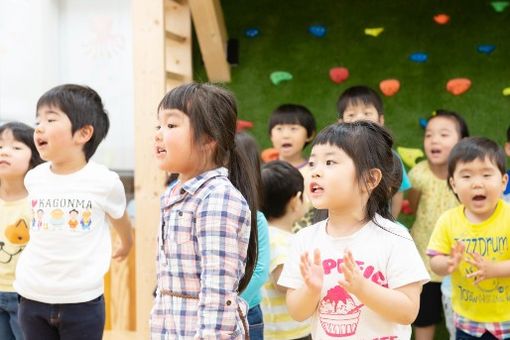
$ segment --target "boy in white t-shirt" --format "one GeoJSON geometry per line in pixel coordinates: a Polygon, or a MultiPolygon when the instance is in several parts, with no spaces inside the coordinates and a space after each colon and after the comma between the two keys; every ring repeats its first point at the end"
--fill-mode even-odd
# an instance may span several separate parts
{"type": "Polygon", "coordinates": [[[303,177],[299,171],[289,163],[282,161],[274,161],[264,165],[261,173],[263,198],[261,209],[269,223],[270,259],[270,277],[261,291],[263,298],[261,303],[264,319],[264,338],[268,340],[279,340],[310,339],[310,321],[301,322],[294,321],[288,312],[285,303],[287,289],[277,284],[279,278],[289,254],[294,235],[292,229],[295,222],[304,216],[306,207],[303,201],[304,183],[303,177]]]}
{"type": "Polygon", "coordinates": [[[109,120],[100,96],[89,87],[68,84],[55,87],[44,94],[37,103],[36,126],[34,140],[41,158],[47,162],[29,171],[24,179],[33,212],[33,220],[30,226],[31,239],[19,259],[14,286],[20,297],[19,318],[22,330],[26,339],[88,339],[101,339],[105,320],[103,292],[103,276],[107,272],[112,254],[108,220],[119,235],[120,242],[112,257],[120,259],[126,257],[132,244],[131,227],[125,208],[125,194],[123,186],[117,174],[90,160],[109,128],[109,120]]]}

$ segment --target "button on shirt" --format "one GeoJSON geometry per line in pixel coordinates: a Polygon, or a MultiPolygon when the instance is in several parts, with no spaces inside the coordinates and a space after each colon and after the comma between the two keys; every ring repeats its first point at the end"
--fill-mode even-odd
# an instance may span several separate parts
{"type": "Polygon", "coordinates": [[[158,241],[157,270],[158,292],[151,315],[151,329],[152,339],[243,339],[243,325],[238,309],[242,309],[245,316],[246,304],[237,294],[239,280],[244,274],[250,231],[250,210],[245,199],[229,180],[226,168],[218,168],[204,173],[184,183],[180,189],[169,188],[161,198],[161,225],[158,241]]]}

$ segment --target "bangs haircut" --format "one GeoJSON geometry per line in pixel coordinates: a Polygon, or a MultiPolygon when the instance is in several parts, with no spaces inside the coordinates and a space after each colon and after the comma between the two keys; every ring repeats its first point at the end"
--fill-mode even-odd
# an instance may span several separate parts
{"type": "Polygon", "coordinates": [[[363,120],[350,123],[339,123],[331,125],[320,132],[313,143],[312,147],[318,145],[329,145],[337,147],[344,151],[353,162],[355,167],[356,177],[359,185],[364,187],[370,194],[365,208],[366,216],[365,221],[373,220],[376,213],[387,219],[394,220],[389,208],[389,203],[393,194],[400,188],[401,168],[400,162],[395,162],[392,149],[393,139],[389,132],[383,127],[375,123],[363,120]],[[379,169],[382,174],[380,182],[375,188],[370,191],[368,187],[370,172],[371,169],[379,169]]]}
{"type": "MultiPolygon", "coordinates": [[[[284,104],[276,108],[272,113],[269,122],[268,130],[268,134],[271,135],[271,130],[277,125],[299,125],[305,128],[307,132],[307,138],[311,137],[315,134],[316,130],[316,123],[315,119],[313,115],[309,109],[302,105],[294,104],[284,104]]],[[[305,146],[310,143],[306,142],[305,146]]]]}
{"type": "MultiPolygon", "coordinates": [[[[458,164],[459,163],[467,163],[478,159],[482,161],[488,158],[490,162],[496,166],[502,175],[506,174],[505,164],[506,166],[505,154],[503,150],[496,142],[484,137],[467,137],[458,142],[451,151],[448,160],[448,179],[452,178],[458,164]]],[[[448,181],[448,185],[450,186],[450,181],[448,181]]]]}
{"type": "Polygon", "coordinates": [[[63,112],[70,119],[73,134],[80,129],[88,125],[93,126],[93,134],[89,141],[84,145],[83,150],[87,161],[93,156],[99,145],[106,136],[108,132],[110,124],[109,119],[101,98],[96,91],[89,87],[72,84],[65,84],[53,88],[42,95],[37,102],[37,112],[41,107],[55,108],[63,112]]]}
{"type": "Polygon", "coordinates": [[[366,86],[354,86],[345,90],[340,96],[337,102],[337,108],[338,118],[343,119],[344,112],[349,106],[366,105],[371,105],[375,108],[378,113],[378,117],[384,115],[383,102],[381,98],[377,92],[370,88],[366,86]]]}
{"type": "Polygon", "coordinates": [[[0,139],[5,131],[11,131],[14,139],[15,140],[24,144],[30,149],[31,153],[31,157],[29,163],[29,168],[30,170],[44,161],[41,159],[34,142],[34,129],[26,124],[19,122],[9,122],[0,126],[0,139]]]}

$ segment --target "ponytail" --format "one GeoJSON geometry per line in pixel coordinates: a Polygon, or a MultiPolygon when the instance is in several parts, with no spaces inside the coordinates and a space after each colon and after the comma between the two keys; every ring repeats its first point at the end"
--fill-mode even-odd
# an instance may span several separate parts
{"type": "Polygon", "coordinates": [[[238,292],[241,293],[247,286],[253,274],[257,260],[258,252],[257,216],[258,204],[258,190],[255,170],[251,167],[246,155],[239,152],[235,146],[231,149],[227,167],[229,175],[229,179],[232,183],[241,193],[247,201],[251,212],[251,224],[249,241],[246,260],[245,273],[239,284],[238,292]]]}

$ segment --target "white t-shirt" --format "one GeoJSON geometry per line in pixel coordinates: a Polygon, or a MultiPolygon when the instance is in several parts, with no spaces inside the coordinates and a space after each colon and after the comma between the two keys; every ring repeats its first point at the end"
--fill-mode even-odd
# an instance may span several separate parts
{"type": "Polygon", "coordinates": [[[117,174],[109,170],[104,166],[89,161],[87,165],[75,173],[60,176],[51,171],[49,162],[40,165],[28,172],[25,178],[25,185],[29,193],[29,200],[33,213],[33,218],[30,224],[30,239],[18,262],[14,287],[19,294],[29,299],[46,303],[76,303],[88,301],[98,297],[103,293],[103,277],[109,267],[111,256],[111,238],[106,214],[115,219],[122,217],[125,210],[125,194],[123,185],[117,174]]]}
{"type": "Polygon", "coordinates": [[[343,339],[371,340],[376,339],[411,339],[411,327],[390,322],[360,303],[356,296],[350,294],[337,283],[344,275],[340,272],[345,250],[349,249],[364,276],[377,284],[393,289],[415,282],[425,283],[430,279],[412,239],[406,229],[380,216],[376,216],[378,222],[383,228],[372,222],[368,223],[357,232],[347,237],[331,237],[326,232],[327,220],[303,229],[296,235],[293,246],[278,283],[295,290],[304,284],[299,267],[300,255],[306,251],[312,256],[315,249],[319,249],[324,270],[324,283],[318,308],[312,319],[312,339],[317,340],[342,338],[343,339]]]}

